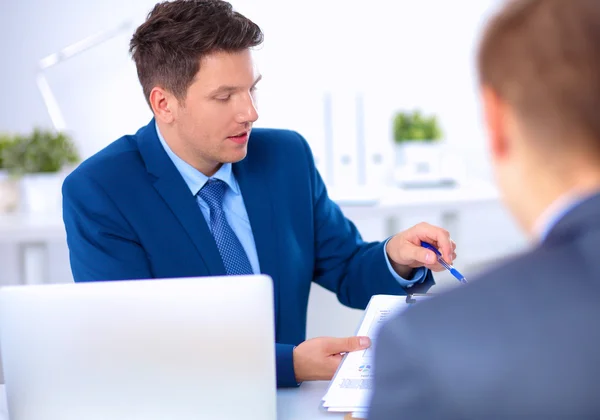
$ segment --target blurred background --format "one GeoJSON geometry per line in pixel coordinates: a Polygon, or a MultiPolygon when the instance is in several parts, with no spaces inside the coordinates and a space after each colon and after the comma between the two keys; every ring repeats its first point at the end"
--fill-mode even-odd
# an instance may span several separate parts
{"type": "MultiPolygon", "coordinates": [[[[447,227],[458,246],[455,266],[469,277],[528,246],[526,240],[503,207],[493,181],[477,92],[475,52],[483,24],[500,1],[452,2],[441,0],[372,0],[368,2],[328,0],[232,0],[233,7],[255,21],[265,32],[265,42],[255,53],[263,79],[258,87],[259,127],[276,127],[297,130],[308,140],[330,193],[367,240],[380,240],[422,221],[447,227]]],[[[127,50],[130,36],[156,2],[152,0],[125,0],[83,1],[61,0],[0,0],[0,49],[4,57],[0,72],[3,100],[0,118],[0,167],[0,284],[72,282],[60,210],[60,186],[65,175],[82,159],[87,158],[122,135],[132,133],[152,119],[127,50]]],[[[308,336],[354,334],[361,312],[341,307],[333,295],[315,286],[310,298],[308,336]]],[[[460,284],[444,272],[437,277],[440,289],[460,284]]]]}

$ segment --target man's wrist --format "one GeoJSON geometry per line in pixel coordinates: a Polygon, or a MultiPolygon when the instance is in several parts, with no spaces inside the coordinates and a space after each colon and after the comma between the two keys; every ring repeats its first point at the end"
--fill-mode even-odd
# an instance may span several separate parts
{"type": "Polygon", "coordinates": [[[298,377],[297,360],[297,355],[296,350],[298,346],[294,346],[292,350],[292,363],[294,372],[294,376],[296,381],[299,386],[303,381],[302,379],[298,377]]]}
{"type": "Polygon", "coordinates": [[[407,266],[395,263],[388,255],[388,257],[395,272],[401,277],[408,280],[412,277],[412,273],[414,272],[414,268],[407,266]]]}
{"type": "Polygon", "coordinates": [[[390,264],[392,268],[398,275],[404,279],[409,279],[414,269],[414,268],[404,265],[396,263],[390,255],[389,250],[388,252],[389,245],[393,237],[391,237],[386,241],[385,246],[385,252],[387,259],[390,264]]]}

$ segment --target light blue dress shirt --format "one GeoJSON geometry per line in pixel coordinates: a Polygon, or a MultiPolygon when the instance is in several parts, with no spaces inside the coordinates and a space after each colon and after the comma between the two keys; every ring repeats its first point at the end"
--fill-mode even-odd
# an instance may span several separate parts
{"type": "MultiPolygon", "coordinates": [[[[253,234],[246,209],[243,200],[239,186],[232,171],[232,163],[226,163],[212,177],[220,180],[224,182],[228,185],[223,200],[223,207],[227,221],[238,238],[243,248],[247,255],[253,271],[256,274],[260,274],[260,267],[253,234]]],[[[156,127],[159,139],[166,152],[182,176],[193,196],[195,196],[210,178],[178,157],[170,148],[156,127]]],[[[207,203],[203,199],[198,199],[201,211],[209,227],[210,227],[210,211],[207,203]]]]}
{"type": "Polygon", "coordinates": [[[562,219],[575,208],[589,197],[585,196],[584,197],[578,196],[569,196],[565,195],[553,203],[550,208],[546,209],[546,213],[541,216],[541,220],[538,219],[536,229],[537,229],[540,241],[545,241],[551,231],[556,225],[562,219]]]}
{"type": "MultiPolygon", "coordinates": [[[[232,170],[232,163],[225,163],[212,177],[227,183],[229,187],[224,194],[223,207],[227,220],[243,247],[247,255],[254,273],[260,275],[260,267],[254,239],[251,227],[241,192],[232,170]]],[[[170,148],[159,131],[158,124],[156,127],[158,137],[164,149],[182,176],[193,196],[197,194],[209,178],[176,155],[170,148]]],[[[421,282],[425,279],[427,272],[425,268],[416,269],[411,280],[407,280],[398,275],[393,269],[384,248],[384,255],[390,272],[402,287],[406,288],[421,282]]],[[[210,213],[208,205],[204,200],[198,199],[202,213],[209,227],[210,225],[210,213]]]]}

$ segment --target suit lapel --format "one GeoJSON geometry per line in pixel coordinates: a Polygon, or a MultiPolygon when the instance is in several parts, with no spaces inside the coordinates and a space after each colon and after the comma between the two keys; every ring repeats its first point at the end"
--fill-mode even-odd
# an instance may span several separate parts
{"type": "MultiPolygon", "coordinates": [[[[279,280],[279,271],[277,246],[278,240],[273,202],[273,198],[269,189],[269,178],[257,165],[253,166],[248,157],[246,159],[233,165],[233,171],[240,188],[250,223],[257,251],[261,272],[272,277],[275,291],[279,290],[278,284],[279,280]]],[[[279,297],[275,292],[275,313],[278,314],[279,297]]]]}
{"type": "Polygon", "coordinates": [[[209,275],[226,275],[225,269],[216,244],[194,196],[191,193],[181,175],[168,156],[160,143],[156,132],[154,118],[150,124],[138,132],[139,148],[149,173],[155,176],[154,188],[160,194],[192,241],[200,254],[209,275]]]}

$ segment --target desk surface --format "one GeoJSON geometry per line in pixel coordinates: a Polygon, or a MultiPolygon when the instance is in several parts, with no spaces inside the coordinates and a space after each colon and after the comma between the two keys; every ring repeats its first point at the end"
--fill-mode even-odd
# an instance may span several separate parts
{"type": "MultiPolygon", "coordinates": [[[[344,417],[342,414],[328,413],[320,410],[319,406],[321,399],[325,394],[328,382],[323,381],[317,382],[307,382],[298,388],[288,389],[281,389],[277,391],[277,418],[280,420],[306,420],[321,419],[340,420],[344,417]]],[[[0,385],[0,420],[8,420],[4,385],[0,385]]]]}

